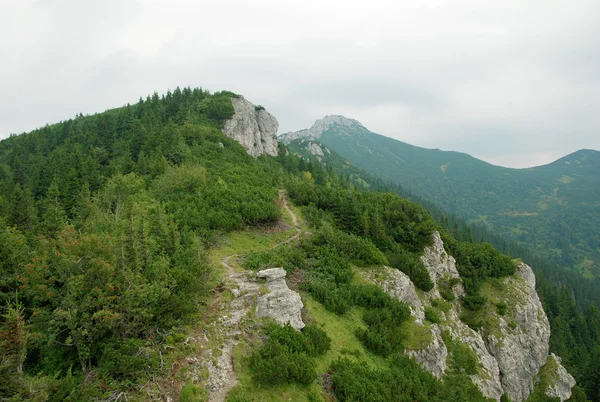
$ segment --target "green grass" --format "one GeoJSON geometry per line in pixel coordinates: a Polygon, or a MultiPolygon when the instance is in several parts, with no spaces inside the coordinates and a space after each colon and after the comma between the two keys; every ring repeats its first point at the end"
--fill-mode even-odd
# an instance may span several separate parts
{"type": "MultiPolygon", "coordinates": [[[[515,275],[504,279],[489,278],[481,285],[480,294],[486,297],[487,300],[484,306],[476,311],[464,310],[461,320],[471,326],[486,328],[484,335],[493,335],[502,339],[502,333],[499,326],[499,319],[500,317],[498,305],[504,303],[506,304],[504,318],[507,322],[510,321],[510,317],[514,317],[518,308],[519,304],[523,303],[524,297],[523,291],[528,287],[519,276],[515,275]]],[[[510,329],[515,329],[515,325],[509,325],[510,329]]]]}
{"type": "MultiPolygon", "coordinates": [[[[331,339],[331,349],[324,355],[316,358],[318,379],[309,386],[303,386],[295,384],[288,384],[276,386],[260,386],[253,381],[251,372],[248,366],[250,356],[259,343],[259,329],[255,333],[245,337],[236,347],[233,354],[235,368],[238,375],[239,384],[229,395],[226,401],[311,401],[328,400],[322,387],[321,375],[326,373],[332,362],[341,357],[357,359],[374,368],[383,367],[387,364],[385,359],[374,355],[366,350],[355,335],[356,330],[365,328],[362,318],[362,311],[358,308],[353,308],[341,317],[325,309],[322,305],[307,294],[302,294],[303,301],[308,314],[306,322],[314,323],[324,330],[331,339]]],[[[406,323],[407,331],[414,334],[420,332],[415,328],[416,324],[406,323]]]]}
{"type": "Polygon", "coordinates": [[[410,317],[413,318],[401,324],[402,331],[407,335],[403,343],[406,350],[421,350],[425,348],[430,344],[432,340],[432,336],[429,325],[426,324],[422,325],[415,323],[414,318],[410,317]]]}

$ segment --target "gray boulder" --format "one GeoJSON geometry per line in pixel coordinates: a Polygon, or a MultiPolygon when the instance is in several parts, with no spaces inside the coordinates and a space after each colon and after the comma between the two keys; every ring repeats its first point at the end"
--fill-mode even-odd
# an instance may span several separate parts
{"type": "Polygon", "coordinates": [[[285,280],[286,272],[283,268],[270,268],[258,272],[258,277],[266,279],[267,293],[258,297],[256,313],[258,317],[269,317],[273,319],[281,325],[288,323],[295,329],[300,330],[305,326],[301,316],[301,312],[303,304],[299,294],[289,289],[285,280]]]}

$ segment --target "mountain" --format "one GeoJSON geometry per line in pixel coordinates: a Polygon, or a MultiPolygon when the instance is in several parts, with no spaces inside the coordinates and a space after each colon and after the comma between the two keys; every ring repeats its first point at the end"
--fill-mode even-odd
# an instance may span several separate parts
{"type": "Polygon", "coordinates": [[[598,400],[600,348],[600,313],[593,305],[583,314],[575,308],[569,291],[560,283],[537,285],[544,290],[540,299],[531,267],[500,252],[488,244],[456,240],[420,206],[389,192],[367,191],[368,177],[337,173],[326,165],[302,159],[275,142],[276,118],[235,93],[179,88],[162,96],[155,94],[138,103],[50,125],[0,141],[0,399],[45,401],[160,400],[261,401],[265,400],[458,401],[587,399],[575,378],[592,399],[598,400]]]}
{"type": "Polygon", "coordinates": [[[600,237],[597,230],[600,226],[600,204],[596,196],[600,193],[600,152],[592,150],[580,150],[545,166],[523,169],[514,169],[495,166],[463,153],[421,148],[371,132],[357,121],[340,116],[327,116],[314,124],[310,129],[282,135],[278,138],[292,148],[297,147],[299,142],[311,140],[322,144],[357,166],[387,181],[398,184],[419,197],[468,220],[472,223],[481,222],[503,236],[533,249],[540,254],[562,265],[575,267],[587,276],[600,275],[600,237]]]}

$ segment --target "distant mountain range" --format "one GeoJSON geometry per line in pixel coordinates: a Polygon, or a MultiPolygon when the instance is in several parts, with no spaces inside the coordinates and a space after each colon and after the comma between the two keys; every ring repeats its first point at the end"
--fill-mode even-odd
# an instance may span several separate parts
{"type": "Polygon", "coordinates": [[[399,184],[419,197],[472,222],[483,222],[499,234],[534,249],[542,255],[558,263],[576,268],[588,276],[600,274],[600,152],[593,150],[579,150],[547,165],[524,169],[514,169],[495,166],[464,153],[422,148],[371,132],[358,121],[340,116],[325,116],[308,129],[281,135],[279,139],[293,151],[303,149],[314,154],[319,149],[328,149],[335,152],[323,152],[319,157],[325,162],[340,164],[340,156],[356,166],[386,181],[399,184]]]}

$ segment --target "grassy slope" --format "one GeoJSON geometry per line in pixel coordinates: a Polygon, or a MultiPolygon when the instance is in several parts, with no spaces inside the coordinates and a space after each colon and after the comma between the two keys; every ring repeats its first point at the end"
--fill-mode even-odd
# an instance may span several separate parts
{"type": "MultiPolygon", "coordinates": [[[[328,311],[318,302],[305,292],[300,293],[306,309],[305,322],[319,325],[332,340],[331,348],[324,356],[320,356],[316,360],[319,379],[308,387],[292,384],[270,387],[260,387],[253,381],[248,364],[249,358],[254,350],[260,343],[260,325],[253,328],[247,327],[249,334],[237,346],[234,350],[234,363],[238,376],[239,384],[228,396],[228,401],[305,401],[326,400],[327,396],[324,391],[322,375],[325,374],[331,363],[341,357],[359,358],[376,368],[384,364],[384,359],[374,355],[365,349],[355,335],[356,330],[365,326],[362,320],[362,310],[358,308],[353,308],[342,317],[328,311]]],[[[289,230],[268,235],[258,234],[254,231],[235,232],[228,235],[223,243],[225,247],[219,247],[211,253],[211,261],[218,261],[226,255],[235,254],[244,254],[251,250],[256,251],[268,249],[281,240],[294,233],[289,230]]],[[[298,208],[290,205],[297,217],[301,228],[305,231],[308,227],[298,208]]],[[[291,221],[289,214],[283,213],[284,218],[291,228],[291,221]]]]}

